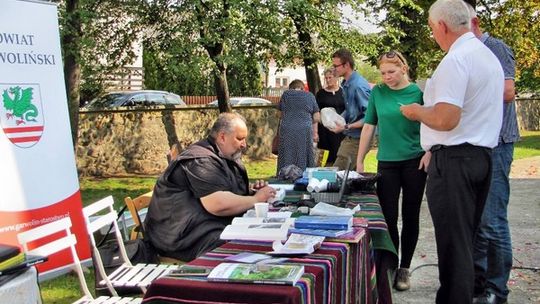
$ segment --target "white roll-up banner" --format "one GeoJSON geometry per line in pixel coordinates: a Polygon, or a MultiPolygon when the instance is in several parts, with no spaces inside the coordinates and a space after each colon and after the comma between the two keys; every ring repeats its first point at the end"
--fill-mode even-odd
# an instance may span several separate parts
{"type": "MultiPolygon", "coordinates": [[[[36,1],[10,0],[1,0],[0,7],[0,205],[0,243],[18,245],[16,234],[21,232],[64,217],[70,217],[73,223],[72,231],[77,235],[77,250],[81,260],[88,259],[90,255],[88,240],[82,214],[82,205],[71,134],[61,52],[57,6],[51,3],[36,1]]],[[[66,251],[49,257],[49,261],[37,267],[42,274],[71,263],[70,253],[66,251]]]]}

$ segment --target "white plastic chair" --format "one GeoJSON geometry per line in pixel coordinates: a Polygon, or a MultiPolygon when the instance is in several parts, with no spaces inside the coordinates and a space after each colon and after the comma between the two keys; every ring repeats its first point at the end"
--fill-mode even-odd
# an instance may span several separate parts
{"type": "Polygon", "coordinates": [[[148,285],[154,280],[169,273],[172,269],[177,269],[178,265],[152,264],[140,264],[132,265],[127,255],[120,230],[116,221],[117,215],[113,207],[114,202],[112,196],[109,196],[83,208],[83,212],[97,268],[103,279],[98,285],[106,285],[111,293],[111,294],[116,295],[115,287],[139,287],[144,294],[148,285]],[[108,227],[112,225],[113,228],[114,238],[118,244],[123,264],[110,274],[106,274],[100,253],[97,248],[96,241],[94,237],[94,233],[104,227],[108,227]],[[97,214],[103,212],[104,210],[105,214],[97,214]]]}
{"type": "Polygon", "coordinates": [[[22,246],[25,253],[31,255],[49,256],[60,251],[70,249],[73,262],[72,266],[77,273],[84,296],[76,302],[77,304],[88,303],[96,304],[99,303],[142,303],[142,298],[127,298],[102,296],[96,299],[94,299],[88,288],[78,256],[75,247],[77,241],[75,237],[71,232],[70,228],[72,224],[71,220],[68,216],[59,220],[22,232],[17,235],[18,241],[22,246]],[[29,243],[31,244],[35,241],[61,232],[64,232],[57,236],[58,238],[44,244],[42,244],[32,249],[29,249],[29,243]]]}

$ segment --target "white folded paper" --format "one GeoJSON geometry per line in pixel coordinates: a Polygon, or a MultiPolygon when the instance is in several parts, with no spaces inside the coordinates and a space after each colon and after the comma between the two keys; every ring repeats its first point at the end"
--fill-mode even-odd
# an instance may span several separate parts
{"type": "Polygon", "coordinates": [[[275,197],[271,198],[270,197],[267,201],[268,203],[272,203],[276,201],[282,201],[285,197],[285,189],[283,188],[276,188],[275,187],[276,191],[275,197]]]}
{"type": "Polygon", "coordinates": [[[310,209],[310,215],[336,216],[349,216],[353,215],[360,210],[360,205],[356,205],[353,209],[339,207],[326,203],[322,202],[318,202],[314,207],[310,209]]]}

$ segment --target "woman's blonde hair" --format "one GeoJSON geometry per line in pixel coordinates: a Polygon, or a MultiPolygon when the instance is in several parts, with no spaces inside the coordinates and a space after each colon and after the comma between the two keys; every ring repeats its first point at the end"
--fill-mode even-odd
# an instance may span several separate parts
{"type": "Polygon", "coordinates": [[[385,63],[389,63],[394,64],[400,67],[405,67],[406,72],[406,76],[409,77],[408,72],[409,74],[409,67],[407,61],[403,55],[399,52],[395,50],[391,50],[391,51],[385,53],[380,56],[378,60],[378,67],[380,68],[381,64],[385,63]]]}

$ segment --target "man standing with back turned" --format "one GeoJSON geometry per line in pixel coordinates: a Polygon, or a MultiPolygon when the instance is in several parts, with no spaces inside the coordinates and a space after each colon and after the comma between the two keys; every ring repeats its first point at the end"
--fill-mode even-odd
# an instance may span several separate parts
{"type": "MultiPolygon", "coordinates": [[[[356,159],[357,155],[360,136],[368,103],[371,90],[366,79],[361,76],[358,72],[354,70],[354,60],[350,51],[346,49],[340,49],[333,54],[332,59],[335,76],[344,78],[342,85],[345,103],[345,110],[341,115],[345,118],[346,125],[338,125],[331,131],[337,134],[342,133],[346,136],[342,141],[338,150],[336,159],[333,165],[341,170],[345,170],[349,159],[356,159]]],[[[353,161],[353,167],[349,168],[354,170],[357,164],[353,161]]]]}
{"type": "Polygon", "coordinates": [[[475,239],[474,248],[475,282],[475,297],[473,303],[484,304],[497,304],[506,303],[509,291],[507,285],[512,266],[512,247],[507,215],[510,191],[509,176],[513,155],[514,142],[519,141],[519,132],[514,101],[515,95],[515,62],[513,52],[504,42],[489,35],[481,32],[474,8],[470,5],[471,15],[472,31],[495,55],[501,63],[505,75],[503,103],[503,122],[498,141],[498,145],[493,149],[492,158],[493,170],[490,189],[480,224],[475,239]]]}
{"type": "Polygon", "coordinates": [[[428,169],[428,178],[426,191],[428,203],[434,226],[437,246],[440,287],[436,297],[436,303],[472,303],[474,286],[473,243],[475,232],[480,222],[491,179],[491,149],[496,146],[502,122],[502,105],[504,78],[501,66],[494,54],[471,32],[470,15],[468,7],[462,0],[437,0],[430,8],[428,22],[437,43],[446,54],[427,83],[424,94],[424,106],[417,104],[401,106],[401,111],[408,119],[421,121],[421,142],[423,149],[432,153],[428,169]]]}

